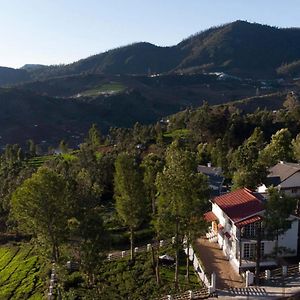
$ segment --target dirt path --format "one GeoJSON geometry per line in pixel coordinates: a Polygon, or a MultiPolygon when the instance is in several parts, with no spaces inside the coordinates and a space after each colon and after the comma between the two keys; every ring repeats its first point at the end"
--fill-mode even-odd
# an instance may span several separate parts
{"type": "Polygon", "coordinates": [[[239,288],[246,287],[242,280],[241,276],[235,271],[225,256],[217,243],[210,243],[207,239],[199,238],[196,242],[195,246],[199,251],[199,256],[204,265],[207,272],[211,274],[215,271],[217,279],[216,283],[217,289],[227,289],[231,287],[234,288],[239,288]]]}

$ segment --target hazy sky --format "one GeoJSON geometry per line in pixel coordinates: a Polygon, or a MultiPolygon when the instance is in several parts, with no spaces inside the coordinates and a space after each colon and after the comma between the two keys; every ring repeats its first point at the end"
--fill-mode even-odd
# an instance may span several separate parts
{"type": "Polygon", "coordinates": [[[49,64],[68,63],[119,46],[138,41],[146,41],[162,46],[175,44],[192,34],[210,27],[239,19],[282,27],[299,27],[300,0],[143,0],[0,0],[0,35],[1,39],[0,52],[0,66],[20,67],[26,63],[34,63],[49,64]]]}

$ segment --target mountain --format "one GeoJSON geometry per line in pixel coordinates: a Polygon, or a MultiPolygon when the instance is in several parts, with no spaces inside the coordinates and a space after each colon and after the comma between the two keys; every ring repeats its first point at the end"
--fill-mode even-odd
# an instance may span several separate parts
{"type": "Polygon", "coordinates": [[[171,47],[160,47],[146,42],[136,43],[123,47],[118,48],[80,60],[71,64],[66,65],[46,66],[30,64],[26,65],[19,70],[10,69],[0,73],[0,85],[11,84],[24,81],[45,79],[53,77],[83,74],[128,75],[141,75],[163,73],[180,73],[225,72],[233,75],[260,78],[292,75],[285,71],[292,68],[294,77],[300,75],[300,69],[293,66],[300,60],[300,28],[280,28],[243,21],[237,21],[218,27],[214,27],[194,35],[171,47]],[[282,68],[286,65],[290,66],[282,72],[282,68]]]}
{"type": "Polygon", "coordinates": [[[25,70],[16,69],[4,67],[0,67],[0,86],[2,86],[19,83],[21,82],[25,82],[31,79],[31,77],[29,73],[25,70]]]}
{"type": "Polygon", "coordinates": [[[36,64],[25,64],[25,65],[20,68],[20,69],[29,71],[33,71],[41,68],[47,67],[46,65],[36,64]]]}
{"type": "Polygon", "coordinates": [[[36,79],[85,73],[111,74],[125,74],[172,73],[218,72],[222,71],[235,75],[262,77],[276,76],[276,69],[285,64],[289,64],[300,59],[300,28],[279,29],[275,27],[242,21],[237,21],[221,26],[212,28],[194,35],[171,47],[159,47],[149,43],[137,43],[98,54],[68,65],[54,66],[31,71],[31,75],[36,79]]]}

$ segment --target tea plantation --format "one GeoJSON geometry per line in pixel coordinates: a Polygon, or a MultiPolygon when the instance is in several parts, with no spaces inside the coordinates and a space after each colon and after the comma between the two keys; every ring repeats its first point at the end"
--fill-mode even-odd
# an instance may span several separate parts
{"type": "Polygon", "coordinates": [[[16,246],[4,246],[0,248],[0,299],[43,299],[44,289],[43,282],[41,278],[41,274],[45,266],[33,252],[32,247],[27,245],[22,247],[16,246]]]}

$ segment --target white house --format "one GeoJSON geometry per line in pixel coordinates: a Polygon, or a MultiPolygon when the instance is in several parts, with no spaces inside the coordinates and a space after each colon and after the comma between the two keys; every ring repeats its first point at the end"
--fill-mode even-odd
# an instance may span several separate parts
{"type": "Polygon", "coordinates": [[[268,187],[273,186],[277,188],[289,196],[296,197],[300,196],[300,164],[296,163],[290,163],[281,161],[281,162],[277,164],[269,169],[269,173],[265,181],[262,185],[258,187],[257,191],[263,194],[267,194],[268,187]]]}
{"type": "MultiPolygon", "coordinates": [[[[244,188],[216,197],[212,201],[212,210],[204,215],[205,219],[211,223],[211,232],[206,235],[213,242],[217,242],[224,253],[234,267],[237,272],[250,268],[255,267],[256,245],[256,223],[262,221],[264,213],[264,204],[265,198],[259,193],[244,188]]],[[[296,256],[298,251],[298,238],[299,218],[295,216],[290,216],[291,226],[278,240],[278,247],[283,250],[281,256],[296,256]]],[[[276,241],[264,239],[261,243],[261,266],[268,266],[277,265],[273,257],[276,241]]]]}

